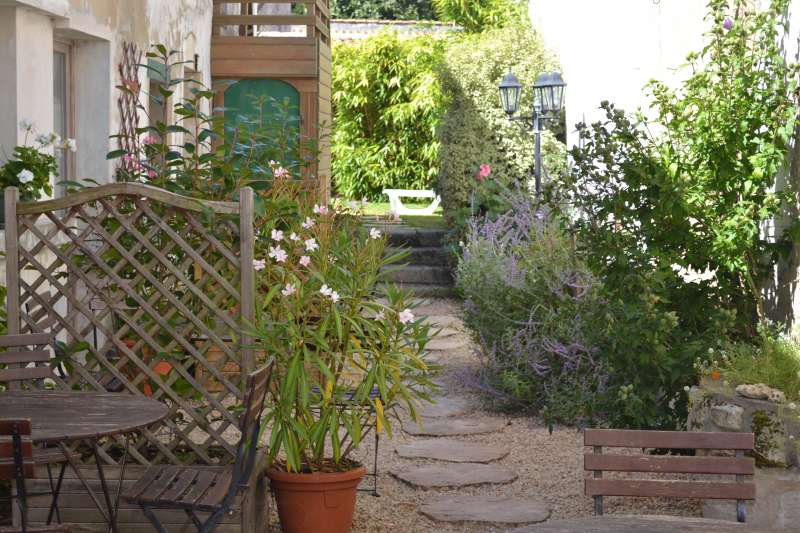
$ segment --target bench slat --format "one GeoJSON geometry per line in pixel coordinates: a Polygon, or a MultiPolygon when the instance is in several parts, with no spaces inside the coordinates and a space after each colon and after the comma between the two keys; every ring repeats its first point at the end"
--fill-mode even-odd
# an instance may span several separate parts
{"type": "Polygon", "coordinates": [[[688,498],[711,499],[749,500],[755,500],[755,485],[751,483],[695,482],[687,481],[587,479],[586,479],[585,480],[585,495],[590,496],[612,496],[688,498]]]}
{"type": "Polygon", "coordinates": [[[699,449],[752,450],[754,446],[754,435],[750,433],[718,432],[649,431],[626,430],[586,429],[584,433],[584,446],[595,446],[644,448],[699,449]]]}
{"type": "Polygon", "coordinates": [[[737,475],[754,475],[755,466],[753,457],[703,457],[630,455],[596,454],[586,453],[584,457],[584,470],[591,471],[595,470],[604,471],[639,472],[737,475]]]}
{"type": "Polygon", "coordinates": [[[17,334],[0,336],[0,347],[18,347],[38,345],[46,345],[51,343],[52,335],[48,333],[39,333],[35,334],[17,334]]]}
{"type": "Polygon", "coordinates": [[[49,361],[51,357],[49,352],[45,351],[20,351],[18,352],[0,352],[0,363],[7,364],[13,364],[37,362],[45,362],[49,361]]]}

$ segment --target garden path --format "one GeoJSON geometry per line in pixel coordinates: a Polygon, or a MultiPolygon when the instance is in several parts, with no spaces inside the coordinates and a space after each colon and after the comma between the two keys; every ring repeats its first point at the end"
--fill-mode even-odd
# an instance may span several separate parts
{"type": "MultiPolygon", "coordinates": [[[[424,428],[450,420],[463,426],[466,420],[478,420],[495,426],[493,431],[478,434],[438,436],[413,435],[409,432],[415,427],[407,416],[404,421],[405,432],[396,431],[391,440],[382,435],[378,453],[380,498],[365,492],[359,494],[353,528],[353,533],[379,533],[502,532],[512,530],[519,526],[497,519],[507,511],[524,514],[517,523],[533,523],[549,511],[553,519],[592,516],[591,499],[583,497],[582,434],[573,428],[557,428],[551,433],[538,419],[521,416],[505,416],[484,410],[477,398],[465,384],[465,376],[475,369],[478,361],[460,318],[460,302],[448,299],[429,299],[416,309],[414,313],[444,330],[431,346],[430,358],[443,366],[439,403],[424,409],[424,428]],[[421,488],[400,480],[391,474],[427,466],[441,471],[452,465],[454,472],[464,472],[458,466],[477,463],[509,471],[517,478],[513,482],[469,484],[465,486],[421,488]]],[[[696,507],[645,500],[609,501],[608,512],[633,514],[696,514],[696,507]]],[[[370,469],[375,451],[371,438],[356,455],[370,469]]]]}

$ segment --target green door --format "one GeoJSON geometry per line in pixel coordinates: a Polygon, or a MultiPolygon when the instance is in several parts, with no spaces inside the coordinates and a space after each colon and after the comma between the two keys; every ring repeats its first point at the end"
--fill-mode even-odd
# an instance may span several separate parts
{"type": "Polygon", "coordinates": [[[268,79],[249,79],[236,82],[229,86],[224,94],[226,138],[230,141],[236,131],[238,140],[243,149],[249,149],[253,142],[257,143],[260,160],[265,161],[274,160],[291,169],[299,164],[298,143],[300,132],[300,94],[292,85],[280,80],[268,79]]]}

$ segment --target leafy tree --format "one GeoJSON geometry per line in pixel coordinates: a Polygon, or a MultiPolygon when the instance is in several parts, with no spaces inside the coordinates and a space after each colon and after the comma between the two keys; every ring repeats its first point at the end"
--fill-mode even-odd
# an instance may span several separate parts
{"type": "Polygon", "coordinates": [[[341,18],[397,20],[433,20],[437,17],[430,0],[333,0],[331,6],[332,18],[341,18]]]}
{"type": "Polygon", "coordinates": [[[441,20],[454,22],[462,27],[466,32],[475,33],[491,28],[503,27],[511,23],[520,21],[527,12],[527,3],[522,0],[433,0],[435,9],[441,20]]]}

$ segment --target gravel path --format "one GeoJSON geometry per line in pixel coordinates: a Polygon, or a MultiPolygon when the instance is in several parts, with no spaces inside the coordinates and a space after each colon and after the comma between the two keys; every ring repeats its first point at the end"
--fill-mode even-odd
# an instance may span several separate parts
{"type": "MultiPolygon", "coordinates": [[[[467,400],[473,408],[470,418],[487,417],[502,418],[507,424],[501,431],[483,435],[446,437],[510,450],[508,456],[494,464],[513,470],[519,475],[513,483],[502,485],[486,485],[456,489],[417,489],[394,478],[389,472],[400,467],[429,464],[451,464],[431,460],[401,458],[394,452],[397,445],[431,438],[397,434],[392,442],[383,437],[379,447],[379,498],[363,492],[359,495],[353,531],[366,533],[389,532],[478,532],[505,531],[512,528],[473,524],[437,523],[418,513],[419,506],[444,495],[497,495],[540,499],[552,509],[552,519],[592,515],[591,499],[583,495],[582,436],[575,428],[558,428],[551,434],[537,420],[526,417],[507,418],[481,410],[479,400],[461,386],[455,375],[476,363],[468,338],[458,320],[458,303],[451,300],[434,300],[417,309],[417,314],[430,316],[431,320],[452,330],[447,343],[440,343],[448,349],[432,354],[446,367],[441,380],[447,397],[467,400]]],[[[664,514],[697,514],[697,506],[650,500],[626,500],[624,506],[614,498],[606,498],[606,508],[609,513],[664,514]]],[[[358,451],[357,458],[371,469],[374,446],[371,440],[358,451]]]]}

